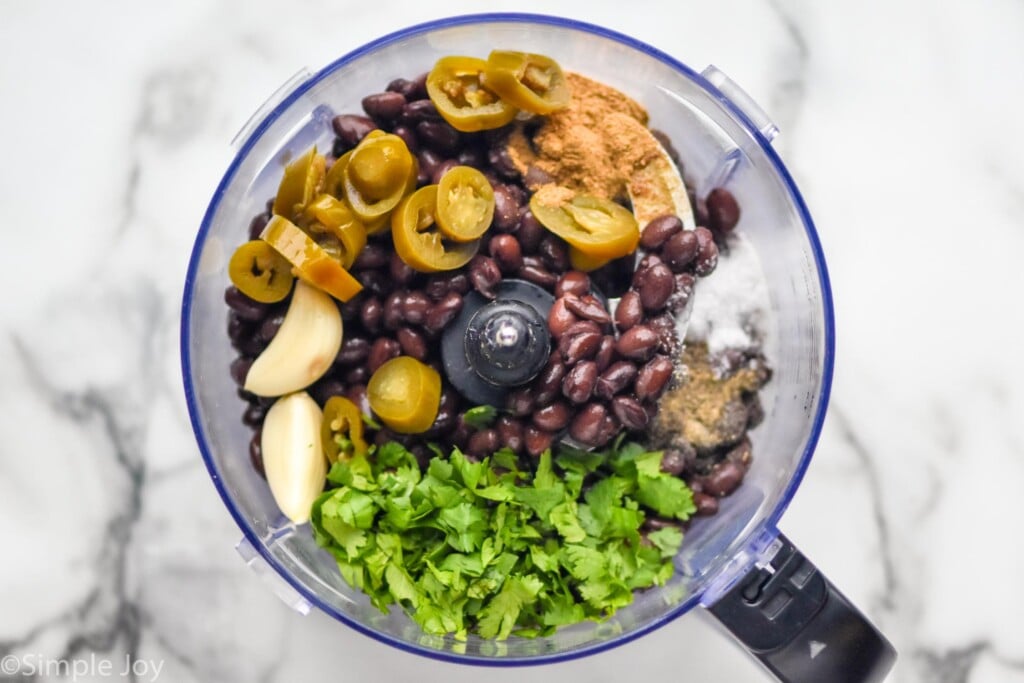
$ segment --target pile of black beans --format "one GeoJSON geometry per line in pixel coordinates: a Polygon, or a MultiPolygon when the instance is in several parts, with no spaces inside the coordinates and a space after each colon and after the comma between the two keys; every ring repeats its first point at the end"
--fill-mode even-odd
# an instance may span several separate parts
{"type": "MultiPolygon", "coordinates": [[[[642,433],[656,414],[658,397],[672,384],[679,345],[674,318],[687,304],[697,278],[712,273],[718,260],[718,240],[734,227],[740,213],[735,200],[725,189],[714,189],[705,200],[690,196],[701,228],[686,232],[677,216],[665,215],[643,226],[640,245],[644,254],[637,264],[633,254],[588,274],[571,269],[567,243],[544,228],[529,211],[526,181],[542,174],[530,168],[523,178],[505,149],[508,128],[469,134],[459,132],[442,119],[425,92],[425,75],[412,80],[396,79],[384,91],[362,99],[365,115],[344,114],[334,118],[333,159],[353,148],[369,131],[380,128],[401,137],[419,162],[418,186],[435,183],[451,168],[462,164],[479,169],[493,185],[495,200],[494,222],[481,241],[479,253],[462,269],[427,275],[411,269],[395,252],[388,234],[372,236],[351,270],[365,289],[340,307],[345,326],[343,343],[331,369],[308,390],[321,406],[333,395],[344,395],[370,414],[365,388],[372,373],[390,359],[405,354],[426,362],[444,375],[440,357],[439,335],[460,313],[465,295],[472,289],[491,299],[502,278],[519,278],[543,287],[557,298],[547,321],[554,341],[548,363],[532,382],[511,392],[492,425],[476,429],[463,418],[472,406],[445,381],[437,417],[425,434],[398,435],[385,428],[370,432],[375,444],[398,440],[424,461],[431,456],[426,443],[453,445],[478,458],[505,446],[526,457],[536,457],[565,434],[584,446],[603,447],[624,429],[642,433]],[[612,313],[603,297],[622,297],[612,313]]],[[[225,293],[230,341],[239,354],[229,370],[247,404],[242,420],[255,431],[249,447],[254,467],[261,472],[260,427],[272,400],[241,390],[248,369],[281,325],[289,300],[271,305],[257,303],[230,286],[225,293]]],[[[271,217],[269,201],[266,210],[252,219],[248,238],[255,240],[271,217]]],[[[657,134],[678,164],[678,156],[665,137],[657,134]]]]}

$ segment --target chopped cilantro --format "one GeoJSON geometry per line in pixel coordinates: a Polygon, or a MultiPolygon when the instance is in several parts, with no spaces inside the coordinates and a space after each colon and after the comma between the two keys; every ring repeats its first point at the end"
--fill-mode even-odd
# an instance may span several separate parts
{"type": "Polygon", "coordinates": [[[481,405],[466,410],[463,417],[464,422],[475,429],[485,429],[492,423],[497,414],[497,410],[493,406],[487,405],[481,405]]]}
{"type": "MultiPolygon", "coordinates": [[[[469,632],[493,640],[548,635],[558,627],[586,620],[601,620],[632,601],[634,590],[666,583],[673,573],[672,559],[682,543],[682,531],[671,527],[641,533],[647,512],[684,521],[695,511],[691,492],[681,480],[660,471],[661,452],[648,452],[639,444],[618,442],[607,452],[589,453],[566,448],[542,454],[535,472],[521,471],[515,454],[505,449],[480,462],[472,462],[456,449],[445,457],[433,457],[425,471],[402,445],[390,441],[367,454],[334,463],[327,478],[331,487],[313,505],[311,520],[315,541],[333,555],[345,580],[367,593],[373,604],[385,612],[389,605],[400,604],[426,633],[464,638],[469,632]]],[[[491,406],[479,406],[472,419],[488,425],[497,413],[491,406]]]]}

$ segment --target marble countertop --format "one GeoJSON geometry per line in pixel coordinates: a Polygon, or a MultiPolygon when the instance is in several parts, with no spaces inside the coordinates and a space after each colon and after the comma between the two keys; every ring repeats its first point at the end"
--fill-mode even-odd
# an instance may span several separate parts
{"type": "MultiPolygon", "coordinates": [[[[202,214],[233,153],[228,142],[253,110],[302,65],[316,68],[380,34],[445,14],[479,11],[477,3],[345,2],[213,2],[138,3],[0,2],[0,117],[3,315],[0,319],[0,539],[0,655],[36,668],[36,680],[60,680],[61,670],[40,670],[47,660],[111,662],[77,681],[119,677],[131,652],[137,681],[476,681],[617,681],[642,675],[646,680],[761,681],[767,676],[701,615],[691,615],[626,646],[581,660],[528,670],[484,670],[445,664],[394,651],[317,613],[302,617],[287,608],[246,568],[232,547],[241,534],[224,509],[200,460],[185,410],[178,354],[179,312],[184,271],[202,214]]],[[[624,14],[622,2],[494,2],[487,8],[567,14],[633,35],[698,68],[713,62],[749,91],[783,130],[776,143],[815,216],[833,279],[838,335],[834,394],[817,455],[781,527],[886,632],[901,653],[892,682],[982,683],[1024,681],[1021,512],[1024,465],[1023,267],[1024,115],[1024,3],[820,2],[781,0],[642,3],[624,14]]],[[[31,680],[7,667],[0,680],[31,680]]]]}

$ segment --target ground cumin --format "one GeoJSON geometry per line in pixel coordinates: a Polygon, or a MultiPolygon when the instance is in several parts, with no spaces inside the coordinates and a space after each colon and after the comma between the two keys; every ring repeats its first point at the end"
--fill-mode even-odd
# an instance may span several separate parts
{"type": "Polygon", "coordinates": [[[744,367],[723,377],[716,372],[705,343],[688,343],[679,361],[685,369],[685,377],[679,385],[666,393],[661,399],[654,429],[656,440],[670,442],[680,435],[700,453],[706,453],[737,442],[745,433],[747,412],[743,407],[743,396],[761,388],[767,380],[764,370],[756,367],[744,367]]]}
{"type": "Polygon", "coordinates": [[[636,102],[616,89],[571,72],[565,75],[572,95],[569,107],[550,114],[529,140],[523,126],[514,130],[508,141],[508,150],[513,162],[534,190],[548,182],[582,193],[613,199],[626,199],[629,182],[637,170],[647,167],[653,159],[663,154],[659,144],[646,127],[648,118],[646,110],[636,102]]]}

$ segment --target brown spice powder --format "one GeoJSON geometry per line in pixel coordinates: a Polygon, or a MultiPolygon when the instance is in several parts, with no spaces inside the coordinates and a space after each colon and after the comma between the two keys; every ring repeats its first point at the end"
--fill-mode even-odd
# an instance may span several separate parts
{"type": "Polygon", "coordinates": [[[573,97],[568,107],[550,114],[532,138],[532,145],[520,125],[511,135],[508,142],[508,151],[517,168],[525,175],[531,166],[547,174],[552,182],[577,192],[613,199],[626,199],[628,182],[637,170],[645,167],[662,152],[659,144],[646,127],[648,117],[645,109],[623,93],[604,84],[570,72],[565,75],[573,97]]]}
{"type": "Polygon", "coordinates": [[[677,435],[681,435],[700,452],[707,452],[732,443],[742,437],[745,425],[735,425],[729,413],[739,407],[743,395],[760,389],[767,379],[764,373],[750,367],[745,367],[726,377],[717,376],[705,343],[693,343],[686,346],[680,362],[686,369],[685,381],[662,396],[654,431],[662,441],[669,442],[677,435]]]}

